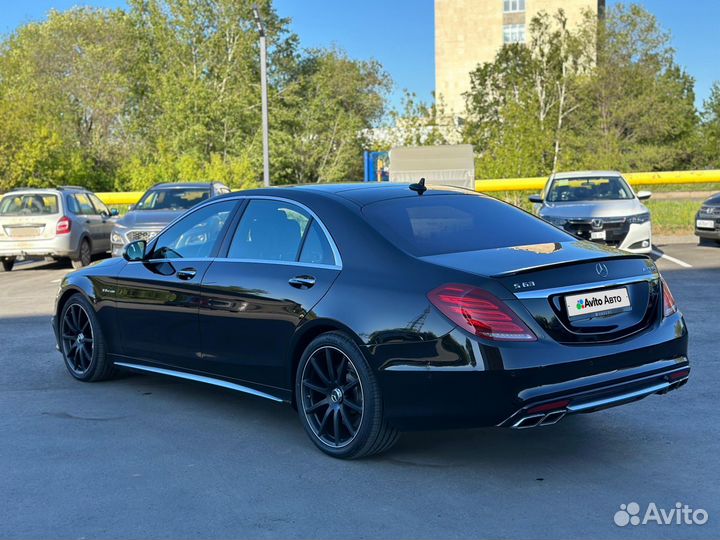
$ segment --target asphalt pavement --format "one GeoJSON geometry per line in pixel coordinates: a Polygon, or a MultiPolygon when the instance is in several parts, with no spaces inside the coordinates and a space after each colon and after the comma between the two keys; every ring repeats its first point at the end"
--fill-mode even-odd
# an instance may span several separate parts
{"type": "Polygon", "coordinates": [[[720,287],[720,247],[660,245],[654,255],[684,314],[690,330],[691,381],[681,390],[594,414],[571,417],[554,426],[520,431],[489,429],[405,434],[395,448],[381,456],[352,463],[330,459],[312,447],[290,407],[215,387],[149,375],[129,375],[106,383],[78,383],[66,373],[59,353],[55,351],[49,320],[59,279],[71,269],[57,263],[20,264],[12,273],[0,273],[0,478],[0,538],[228,538],[232,537],[269,538],[716,538],[720,536],[720,433],[718,350],[720,287]],[[622,527],[624,504],[638,503],[641,519],[651,503],[667,513],[678,503],[708,513],[705,525],[643,523],[622,527]]]}

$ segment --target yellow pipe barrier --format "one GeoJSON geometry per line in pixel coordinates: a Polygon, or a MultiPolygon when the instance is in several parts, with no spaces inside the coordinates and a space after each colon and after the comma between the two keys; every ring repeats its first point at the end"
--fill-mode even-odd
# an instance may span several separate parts
{"type": "Polygon", "coordinates": [[[138,191],[134,192],[100,192],[95,194],[108,206],[119,205],[131,205],[137,203],[145,192],[142,191],[138,191]]]}
{"type": "MultiPolygon", "coordinates": [[[[695,171],[661,172],[648,172],[628,173],[624,175],[632,185],[688,184],[705,183],[720,183],[720,170],[699,170],[695,171]]],[[[534,177],[532,178],[513,178],[490,180],[477,180],[475,186],[477,191],[482,192],[513,191],[542,191],[547,181],[547,177],[534,177]]],[[[106,205],[129,205],[137,203],[144,192],[140,191],[133,192],[106,192],[96,194],[106,205]]]]}
{"type": "MultiPolygon", "coordinates": [[[[624,174],[625,178],[633,185],[689,184],[702,183],[720,183],[720,170],[697,170],[699,171],[641,172],[624,174]]],[[[511,191],[542,191],[548,179],[547,177],[534,177],[530,178],[513,178],[493,180],[476,180],[476,190],[482,192],[511,191]]]]}

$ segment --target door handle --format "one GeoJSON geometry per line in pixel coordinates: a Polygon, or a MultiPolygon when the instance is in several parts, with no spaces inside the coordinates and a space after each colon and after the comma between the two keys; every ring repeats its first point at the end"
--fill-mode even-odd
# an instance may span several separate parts
{"type": "Polygon", "coordinates": [[[193,268],[186,268],[181,270],[177,271],[177,274],[176,274],[179,279],[185,280],[189,280],[195,277],[196,275],[196,270],[193,268]]]}
{"type": "Polygon", "coordinates": [[[310,288],[315,284],[316,280],[313,276],[301,275],[289,279],[288,283],[292,286],[299,289],[306,289],[310,288]]]}

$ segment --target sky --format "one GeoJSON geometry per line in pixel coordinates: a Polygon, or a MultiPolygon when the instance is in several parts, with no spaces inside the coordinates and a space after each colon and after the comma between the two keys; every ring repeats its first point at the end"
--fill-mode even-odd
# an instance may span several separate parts
{"type": "MultiPolygon", "coordinates": [[[[354,59],[377,59],[394,80],[392,103],[398,106],[404,88],[429,101],[434,88],[434,0],[275,0],[275,7],[280,16],[292,18],[291,29],[299,35],[302,46],[310,48],[336,46],[345,50],[354,59]]],[[[697,0],[690,2],[679,0],[635,0],[656,15],[662,27],[670,31],[677,62],[695,78],[698,108],[708,96],[712,83],[720,79],[720,40],[717,35],[720,18],[720,0],[697,0]]],[[[0,32],[7,33],[29,21],[42,20],[50,9],[64,10],[77,5],[87,5],[101,7],[121,7],[125,5],[124,0],[0,0],[0,32]]],[[[614,5],[618,0],[608,0],[608,5],[614,5]]]]}

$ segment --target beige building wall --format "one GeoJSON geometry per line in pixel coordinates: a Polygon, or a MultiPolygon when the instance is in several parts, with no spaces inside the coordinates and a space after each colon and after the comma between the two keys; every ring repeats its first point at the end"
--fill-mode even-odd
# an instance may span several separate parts
{"type": "Polygon", "coordinates": [[[527,38],[527,27],[534,16],[543,10],[551,14],[563,7],[571,25],[578,24],[584,9],[589,9],[596,13],[604,4],[604,0],[525,0],[525,12],[515,13],[504,13],[504,0],[435,0],[435,39],[436,99],[445,107],[445,112],[455,116],[462,116],[466,104],[462,95],[469,90],[470,82],[469,73],[481,63],[492,61],[498,50],[503,44],[503,29],[505,24],[524,24],[527,38]]]}

